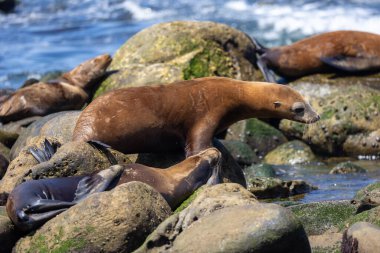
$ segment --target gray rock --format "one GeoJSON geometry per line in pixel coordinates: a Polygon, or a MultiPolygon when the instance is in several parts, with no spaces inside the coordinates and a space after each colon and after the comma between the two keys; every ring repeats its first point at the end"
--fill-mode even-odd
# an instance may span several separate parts
{"type": "Polygon", "coordinates": [[[309,184],[302,180],[293,180],[285,181],[277,178],[263,177],[247,177],[248,189],[251,192],[260,199],[279,198],[285,198],[296,195],[300,194],[304,194],[317,189],[317,187],[309,184]]]}
{"type": "Polygon", "coordinates": [[[349,161],[345,162],[343,162],[336,165],[329,173],[330,174],[339,174],[356,173],[366,173],[366,170],[360,166],[353,163],[349,161]]]}
{"type": "Polygon", "coordinates": [[[297,164],[308,163],[317,161],[316,157],[308,145],[298,140],[294,140],[283,144],[279,146],[275,149],[271,151],[265,156],[263,161],[266,163],[276,165],[281,165],[288,164],[292,165],[297,164]]]}
{"type": "Polygon", "coordinates": [[[243,142],[236,140],[220,140],[222,143],[227,149],[231,154],[232,156],[240,165],[245,166],[258,163],[259,161],[258,157],[256,155],[250,147],[249,145],[243,142]]]}
{"type": "Polygon", "coordinates": [[[249,178],[254,177],[276,177],[276,173],[275,170],[272,165],[264,163],[260,163],[262,164],[248,166],[244,169],[244,173],[246,177],[246,180],[249,181],[249,178]]]}
{"type": "Polygon", "coordinates": [[[185,80],[208,76],[222,76],[246,80],[255,80],[261,77],[261,73],[257,71],[252,63],[255,57],[254,52],[255,47],[249,37],[244,33],[226,25],[212,22],[177,21],[154,25],[138,33],[128,40],[115,54],[112,62],[108,69],[109,71],[118,70],[118,72],[110,76],[101,84],[94,97],[116,88],[173,82],[179,80],[185,80]]]}
{"type": "Polygon", "coordinates": [[[21,133],[19,137],[15,143],[12,147],[10,154],[10,159],[13,160],[28,143],[30,139],[37,136],[42,135],[49,137],[53,137],[57,139],[61,144],[65,143],[71,140],[73,132],[75,125],[81,111],[65,111],[51,114],[43,117],[33,123],[29,126],[21,133]]]}
{"type": "Polygon", "coordinates": [[[237,184],[223,184],[211,187],[198,194],[192,204],[182,211],[170,217],[164,222],[149,236],[145,242],[136,252],[255,252],[310,252],[310,247],[305,232],[300,224],[291,213],[284,208],[274,204],[261,204],[256,201],[253,195],[237,184]]]}
{"type": "Polygon", "coordinates": [[[0,238],[1,252],[4,253],[10,253],[12,249],[16,242],[22,235],[16,231],[14,226],[11,221],[8,217],[6,213],[5,206],[0,206],[0,238]]]}
{"type": "Polygon", "coordinates": [[[344,232],[343,240],[342,245],[342,253],[375,253],[379,252],[380,246],[380,227],[371,224],[366,222],[359,222],[354,224],[344,232]]]}
{"type": "Polygon", "coordinates": [[[25,237],[18,241],[14,249],[15,253],[22,252],[127,252],[131,252],[144,242],[145,238],[165,219],[171,214],[171,209],[161,195],[149,186],[140,182],[130,182],[119,186],[109,192],[105,192],[94,194],[46,223],[32,235],[25,237]]]}

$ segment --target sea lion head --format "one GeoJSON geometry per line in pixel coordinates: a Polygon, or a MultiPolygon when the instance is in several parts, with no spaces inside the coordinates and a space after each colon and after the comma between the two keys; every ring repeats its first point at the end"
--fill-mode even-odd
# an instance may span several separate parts
{"type": "Polygon", "coordinates": [[[299,92],[288,86],[282,85],[274,84],[275,89],[270,97],[271,101],[270,101],[272,108],[274,112],[277,117],[308,124],[318,121],[320,117],[306,100],[299,92]]]}
{"type": "Polygon", "coordinates": [[[106,54],[103,54],[82,63],[71,71],[64,74],[61,76],[65,79],[71,84],[78,87],[85,89],[90,88],[93,82],[99,78],[104,74],[112,59],[110,55],[106,54]]]}

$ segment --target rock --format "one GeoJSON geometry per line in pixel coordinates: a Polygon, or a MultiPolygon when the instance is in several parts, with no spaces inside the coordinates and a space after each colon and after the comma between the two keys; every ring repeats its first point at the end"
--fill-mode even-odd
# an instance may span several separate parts
{"type": "Polygon", "coordinates": [[[352,156],[365,155],[376,155],[380,153],[380,146],[376,139],[379,135],[380,123],[380,118],[378,115],[380,112],[380,91],[361,84],[361,83],[366,82],[366,78],[356,77],[357,82],[351,85],[346,83],[344,85],[326,84],[325,79],[313,82],[298,81],[290,85],[306,97],[310,102],[312,106],[322,117],[318,124],[306,125],[286,120],[281,121],[280,128],[286,135],[294,138],[300,138],[311,143],[313,149],[326,154],[333,155],[343,155],[348,154],[352,156]]]}
{"type": "Polygon", "coordinates": [[[21,237],[21,234],[20,234],[16,231],[14,226],[11,221],[8,217],[6,213],[5,206],[0,206],[0,238],[1,252],[4,253],[10,253],[17,240],[21,237]]]}
{"type": "Polygon", "coordinates": [[[17,2],[16,0],[0,0],[0,11],[5,12],[3,13],[8,13],[12,11],[13,11],[16,6],[17,2]]]}
{"type": "Polygon", "coordinates": [[[357,213],[359,213],[370,209],[375,207],[380,206],[380,182],[376,182],[376,183],[371,184],[358,191],[354,198],[353,202],[357,207],[357,213]]]}
{"type": "Polygon", "coordinates": [[[343,162],[336,165],[329,173],[330,174],[339,174],[356,173],[365,173],[367,172],[365,169],[358,165],[349,161],[345,162],[343,162]]]}
{"type": "Polygon", "coordinates": [[[234,140],[220,140],[222,143],[227,149],[231,154],[234,159],[239,163],[239,165],[245,166],[258,163],[259,161],[258,157],[256,155],[250,147],[250,146],[240,141],[234,140]]]}
{"type": "Polygon", "coordinates": [[[340,252],[341,244],[343,235],[344,234],[335,232],[328,231],[320,235],[312,235],[308,237],[312,250],[312,252],[319,253],[330,253],[336,252],[336,253],[340,252]]]}
{"type": "Polygon", "coordinates": [[[348,229],[344,233],[342,245],[341,249],[342,249],[341,253],[350,253],[354,252],[361,253],[375,253],[379,252],[380,246],[380,227],[371,224],[366,222],[359,222],[354,224],[348,229]]]}
{"type": "Polygon", "coordinates": [[[221,184],[206,189],[197,196],[190,206],[182,211],[171,216],[154,231],[135,253],[150,252],[310,252],[310,247],[305,233],[301,225],[289,211],[275,204],[261,204],[256,201],[253,195],[237,184],[221,184]]]}
{"type": "Polygon", "coordinates": [[[275,165],[279,165],[290,164],[290,165],[306,163],[317,161],[316,157],[308,145],[298,140],[294,140],[283,144],[279,146],[275,149],[269,152],[264,158],[264,162],[275,165]]]}
{"type": "Polygon", "coordinates": [[[3,177],[6,172],[7,168],[8,168],[9,162],[7,158],[1,154],[0,155],[0,180],[3,177]]]}
{"type": "Polygon", "coordinates": [[[249,178],[254,177],[276,177],[276,173],[275,170],[272,165],[264,163],[263,163],[256,165],[252,165],[244,169],[244,173],[247,180],[249,181],[249,178]]]}
{"type": "Polygon", "coordinates": [[[13,160],[27,144],[30,139],[37,136],[44,136],[56,138],[61,144],[63,144],[71,140],[73,132],[75,125],[81,111],[65,111],[61,112],[55,113],[42,117],[34,122],[23,131],[13,146],[11,150],[10,155],[11,160],[13,160]]]}
{"type": "Polygon", "coordinates": [[[308,235],[320,235],[330,229],[338,227],[347,219],[352,216],[353,216],[356,210],[355,206],[348,201],[324,201],[320,202],[317,202],[297,205],[288,207],[299,219],[303,225],[308,235]]]}
{"type": "Polygon", "coordinates": [[[341,224],[340,224],[339,228],[341,231],[349,227],[355,223],[358,222],[368,222],[375,225],[380,226],[380,206],[377,206],[377,207],[370,209],[366,211],[363,211],[353,216],[349,217],[341,224]]]}
{"type": "Polygon", "coordinates": [[[130,182],[119,186],[109,192],[96,193],[49,221],[45,224],[33,234],[21,239],[14,248],[15,252],[117,252],[131,252],[143,243],[146,237],[165,219],[171,214],[171,210],[169,206],[160,194],[151,187],[140,182],[130,182]]]}
{"type": "Polygon", "coordinates": [[[274,149],[287,141],[286,137],[278,130],[270,125],[260,120],[254,118],[243,121],[238,122],[234,124],[229,128],[227,133],[226,140],[239,140],[248,144],[256,153],[259,157],[263,157],[270,151],[274,149]]]}
{"type": "Polygon", "coordinates": [[[14,132],[9,132],[4,130],[0,128],[0,143],[9,148],[13,147],[12,146],[16,141],[19,136],[19,134],[14,132]]]}
{"type": "MultiPolygon", "coordinates": [[[[42,136],[38,136],[31,139],[28,144],[10,164],[6,173],[0,183],[0,193],[4,194],[8,193],[16,186],[26,180],[56,177],[65,177],[69,176],[89,174],[93,172],[108,168],[111,164],[106,155],[96,148],[85,142],[70,142],[57,149],[57,151],[52,158],[48,161],[38,164],[37,160],[32,156],[28,150],[29,147],[34,146],[42,148],[46,138],[56,147],[61,143],[55,138],[42,136]]],[[[127,164],[131,162],[125,155],[117,151],[109,150],[118,162],[120,164],[127,164]]]]}
{"type": "Polygon", "coordinates": [[[248,190],[254,194],[254,195],[260,199],[279,198],[286,198],[290,196],[307,193],[313,190],[317,189],[317,187],[311,185],[302,180],[298,180],[284,181],[280,179],[276,178],[254,177],[248,177],[247,180],[248,186],[248,190]]]}
{"type": "Polygon", "coordinates": [[[100,86],[95,94],[95,97],[108,91],[116,88],[154,84],[161,84],[207,76],[222,76],[245,80],[259,80],[262,74],[251,64],[255,62],[254,46],[250,38],[244,33],[226,25],[212,22],[182,21],[177,21],[154,25],[138,33],[128,40],[115,54],[108,71],[118,71],[106,79],[100,86]]]}
{"type": "Polygon", "coordinates": [[[35,116],[33,117],[26,118],[16,121],[10,122],[4,125],[1,125],[0,129],[3,131],[11,133],[14,133],[18,135],[27,127],[35,121],[41,118],[41,116],[35,116]]]}
{"type": "Polygon", "coordinates": [[[380,147],[379,149],[380,141],[380,129],[370,132],[349,135],[343,144],[343,148],[346,154],[353,156],[357,155],[364,156],[372,156],[374,155],[379,156],[380,154],[380,147]]]}

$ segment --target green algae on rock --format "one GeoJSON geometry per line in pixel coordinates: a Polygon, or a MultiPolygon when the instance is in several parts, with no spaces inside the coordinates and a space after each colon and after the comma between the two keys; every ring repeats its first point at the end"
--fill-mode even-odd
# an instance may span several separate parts
{"type": "Polygon", "coordinates": [[[258,119],[254,118],[238,122],[229,127],[226,138],[226,140],[239,140],[246,143],[255,151],[256,155],[261,157],[265,155],[270,151],[287,141],[286,137],[277,129],[266,123],[258,119]]]}
{"type": "Polygon", "coordinates": [[[356,207],[349,202],[351,201],[321,201],[323,202],[318,202],[296,205],[288,207],[299,219],[303,225],[308,235],[319,235],[330,229],[335,228],[339,226],[347,219],[353,216],[356,211],[356,207]]]}
{"type": "Polygon", "coordinates": [[[241,165],[249,165],[258,163],[259,160],[256,155],[250,147],[250,146],[243,142],[236,140],[220,140],[222,143],[227,149],[238,163],[241,165]]]}
{"type": "Polygon", "coordinates": [[[362,84],[366,82],[366,77],[356,77],[356,83],[352,84],[326,84],[325,79],[315,80],[312,82],[308,82],[300,80],[289,85],[304,95],[311,105],[320,114],[321,119],[318,123],[310,125],[303,125],[299,123],[286,120],[281,121],[280,128],[287,136],[300,138],[311,143],[313,149],[326,154],[340,155],[347,154],[355,156],[364,155],[377,155],[380,151],[380,136],[377,130],[380,129],[380,91],[362,84]]]}
{"type": "Polygon", "coordinates": [[[339,174],[356,173],[366,173],[366,169],[365,169],[358,165],[352,162],[348,161],[347,162],[343,162],[336,165],[329,173],[330,174],[339,174]]]}
{"type": "Polygon", "coordinates": [[[255,56],[254,51],[255,47],[250,38],[244,33],[226,25],[212,22],[180,21],[176,21],[154,25],[138,33],[128,40],[116,53],[107,71],[117,71],[102,82],[95,94],[95,97],[103,93],[117,88],[155,84],[160,84],[208,76],[221,76],[245,80],[257,80],[262,78],[261,73],[254,68],[255,56]]]}
{"type": "Polygon", "coordinates": [[[316,157],[310,148],[310,147],[301,141],[297,140],[292,141],[288,142],[281,145],[267,154],[264,158],[264,162],[270,164],[275,165],[279,165],[290,164],[290,165],[306,163],[317,161],[316,157]]]}

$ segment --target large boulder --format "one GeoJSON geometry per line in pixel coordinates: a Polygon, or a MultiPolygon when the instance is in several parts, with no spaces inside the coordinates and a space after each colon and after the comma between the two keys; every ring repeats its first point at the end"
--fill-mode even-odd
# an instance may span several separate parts
{"type": "Polygon", "coordinates": [[[223,184],[211,187],[198,194],[192,204],[182,211],[173,215],[164,222],[149,236],[145,242],[137,251],[138,253],[147,252],[310,252],[310,247],[305,233],[301,225],[289,211],[284,208],[274,204],[261,204],[256,201],[253,195],[239,185],[233,184],[223,184]]]}
{"type": "Polygon", "coordinates": [[[123,87],[137,86],[172,82],[208,76],[222,76],[245,80],[255,80],[261,77],[261,73],[254,68],[255,56],[254,51],[255,47],[250,38],[244,33],[226,25],[212,22],[182,21],[177,21],[154,25],[138,33],[128,40],[115,54],[108,71],[117,71],[106,79],[97,90],[95,97],[107,91],[123,87]]]}
{"type": "Polygon", "coordinates": [[[380,119],[379,115],[380,111],[380,91],[376,89],[364,85],[366,78],[356,77],[357,82],[350,84],[327,84],[324,79],[313,82],[299,81],[290,85],[306,97],[310,102],[312,106],[321,116],[321,120],[315,125],[306,125],[286,120],[281,121],[280,128],[287,136],[300,138],[311,143],[312,147],[320,152],[327,154],[342,155],[346,154],[354,156],[363,155],[378,155],[380,152],[380,119]]]}
{"type": "Polygon", "coordinates": [[[32,235],[25,237],[18,241],[14,249],[15,252],[108,252],[131,252],[142,244],[147,236],[165,219],[171,214],[171,210],[169,206],[161,195],[151,187],[141,182],[130,182],[119,186],[109,192],[105,192],[94,194],[46,223],[32,235]]]}

